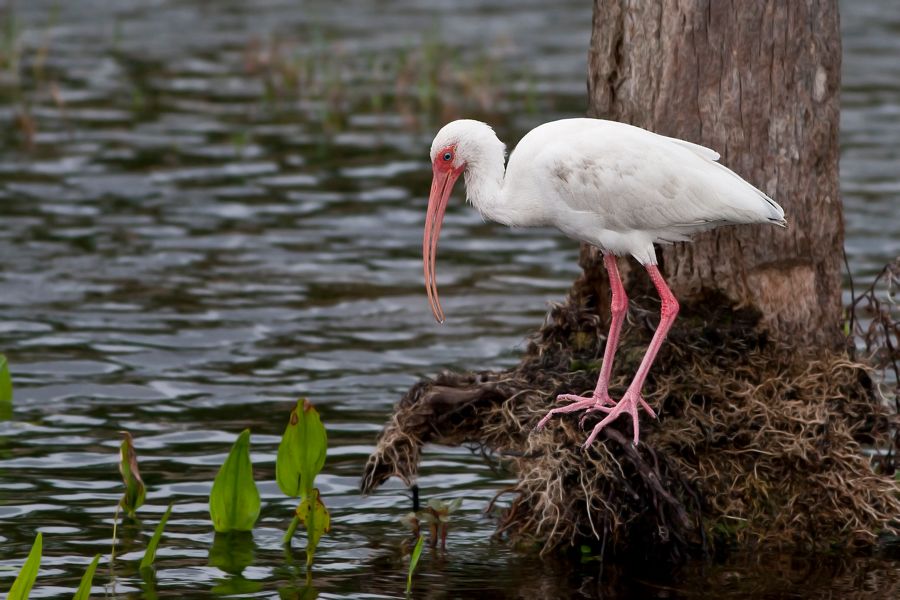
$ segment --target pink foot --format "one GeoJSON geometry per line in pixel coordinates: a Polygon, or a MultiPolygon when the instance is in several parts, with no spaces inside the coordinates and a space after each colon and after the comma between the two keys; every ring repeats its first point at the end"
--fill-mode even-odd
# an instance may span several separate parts
{"type": "Polygon", "coordinates": [[[594,392],[591,397],[580,396],[572,394],[562,394],[557,397],[557,402],[570,402],[569,405],[550,410],[541,420],[534,429],[538,430],[542,429],[547,422],[556,414],[560,414],[574,412],[583,410],[586,412],[578,423],[582,426],[584,420],[589,413],[600,410],[613,410],[607,407],[616,405],[605,392],[601,393],[594,392]]]}
{"type": "Polygon", "coordinates": [[[622,413],[626,412],[632,417],[634,434],[633,442],[636,446],[639,442],[639,432],[638,405],[655,419],[656,415],[652,408],[644,401],[639,391],[635,391],[630,387],[619,402],[612,408],[602,407],[599,409],[609,414],[595,426],[583,447],[586,449],[590,447],[601,430],[621,415],[622,413]]]}

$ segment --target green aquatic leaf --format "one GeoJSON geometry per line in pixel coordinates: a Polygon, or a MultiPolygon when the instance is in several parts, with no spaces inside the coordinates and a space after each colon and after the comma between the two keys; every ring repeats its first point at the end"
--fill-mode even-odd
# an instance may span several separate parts
{"type": "Polygon", "coordinates": [[[172,510],[172,504],[170,504],[159,522],[151,539],[148,544],[147,548],[140,564],[140,570],[152,568],[155,558],[157,549],[166,524],[172,510]]]}
{"type": "Polygon", "coordinates": [[[146,489],[140,474],[136,455],[131,434],[126,431],[121,431],[124,438],[120,448],[120,457],[119,468],[126,490],[121,501],[122,507],[128,516],[133,518],[136,512],[144,503],[146,495],[146,489]]]}
{"type": "Polygon", "coordinates": [[[29,554],[14,583],[7,596],[7,600],[27,600],[38,573],[42,554],[42,534],[38,533],[29,554]]]}
{"type": "Polygon", "coordinates": [[[258,518],[261,504],[259,492],[254,480],[252,464],[250,458],[250,430],[244,430],[237,439],[216,477],[211,491],[209,505],[211,518],[216,531],[222,532],[233,531],[250,531],[258,518]]]}
{"type": "Polygon", "coordinates": [[[12,416],[12,404],[13,396],[11,376],[9,371],[7,359],[4,355],[0,354],[0,420],[9,420],[12,416]]]}
{"type": "Polygon", "coordinates": [[[155,574],[151,571],[145,572],[147,576],[143,577],[142,576],[141,587],[142,592],[140,596],[141,600],[158,600],[158,594],[156,588],[156,581],[155,574]]]}
{"type": "Polygon", "coordinates": [[[311,566],[319,542],[323,534],[330,531],[330,515],[320,497],[318,489],[314,488],[309,495],[305,496],[296,509],[296,515],[306,528],[308,537],[306,550],[307,560],[307,566],[311,566]]]}
{"type": "Polygon", "coordinates": [[[408,572],[406,591],[408,595],[411,591],[413,574],[417,566],[421,556],[424,544],[424,536],[419,535],[416,543],[411,555],[408,572]]]}
{"type": "Polygon", "coordinates": [[[276,480],[282,492],[291,497],[308,495],[314,486],[314,479],[324,465],[327,449],[327,434],[317,411],[307,399],[300,399],[293,410],[279,446],[276,463],[276,480]]]}
{"type": "Polygon", "coordinates": [[[88,567],[82,578],[79,586],[72,600],[89,600],[92,587],[92,581],[100,559],[101,555],[98,553],[88,567]]]}

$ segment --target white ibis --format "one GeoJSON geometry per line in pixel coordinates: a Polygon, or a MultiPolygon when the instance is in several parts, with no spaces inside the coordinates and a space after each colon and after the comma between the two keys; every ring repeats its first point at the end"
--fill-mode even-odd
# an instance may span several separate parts
{"type": "Polygon", "coordinates": [[[608,413],[593,429],[584,446],[589,447],[601,430],[625,411],[633,418],[633,443],[639,443],[638,405],[655,418],[654,410],[641,397],[641,389],[659,349],[680,308],[660,273],[653,244],[688,241],[691,234],[729,224],[770,223],[785,227],[784,211],[776,202],[718,162],[719,154],[708,148],[618,122],[581,118],[550,122],[531,130],[518,144],[504,169],[505,147],[488,124],[473,120],[456,120],[444,126],[435,137],[430,152],[433,174],[423,242],[424,275],[429,301],[436,320],[445,321],[436,288],[435,263],[439,233],[451,191],[458,177],[464,173],[467,198],[484,217],[511,227],[552,226],[571,238],[597,246],[603,254],[611,285],[611,323],[598,382],[591,396],[562,394],[556,399],[570,404],[552,410],[536,425],[539,430],[555,414],[579,411],[608,413]],[[617,256],[631,255],[645,267],[661,298],[661,320],[629,388],[617,403],[607,394],[613,361],[628,302],[617,268],[617,256]]]}

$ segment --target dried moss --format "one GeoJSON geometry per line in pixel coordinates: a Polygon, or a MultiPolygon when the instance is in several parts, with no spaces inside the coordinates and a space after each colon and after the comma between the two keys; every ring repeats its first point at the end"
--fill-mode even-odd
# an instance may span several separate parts
{"type": "MultiPolygon", "coordinates": [[[[415,385],[401,401],[366,466],[361,488],[368,493],[392,475],[412,484],[423,443],[476,444],[507,461],[518,476],[511,505],[497,531],[514,541],[540,544],[544,552],[584,542],[593,543],[605,553],[675,558],[695,550],[735,543],[814,549],[843,545],[869,545],[900,516],[897,481],[875,473],[859,444],[884,438],[890,417],[873,392],[869,368],[834,350],[800,351],[757,332],[758,313],[729,306],[721,297],[708,297],[685,307],[653,367],[644,396],[659,412],[659,422],[643,421],[641,446],[630,445],[631,421],[622,418],[606,429],[587,453],[579,448],[595,420],[590,417],[582,431],[576,414],[557,418],[539,433],[532,430],[560,393],[591,391],[594,386],[606,331],[592,298],[603,298],[599,290],[586,289],[590,278],[582,276],[565,303],[554,307],[517,368],[504,372],[446,373],[415,385]]],[[[635,370],[658,319],[653,297],[639,297],[631,306],[615,367],[611,396],[620,397],[635,370]]]]}

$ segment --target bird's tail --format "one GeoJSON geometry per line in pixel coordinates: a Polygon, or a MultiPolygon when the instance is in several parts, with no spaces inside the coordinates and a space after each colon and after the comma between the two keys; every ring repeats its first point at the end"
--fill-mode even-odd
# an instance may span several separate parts
{"type": "Polygon", "coordinates": [[[787,222],[785,218],[783,208],[768,196],[760,192],[763,198],[769,203],[772,214],[766,219],[771,223],[781,227],[787,227],[787,222]]]}

